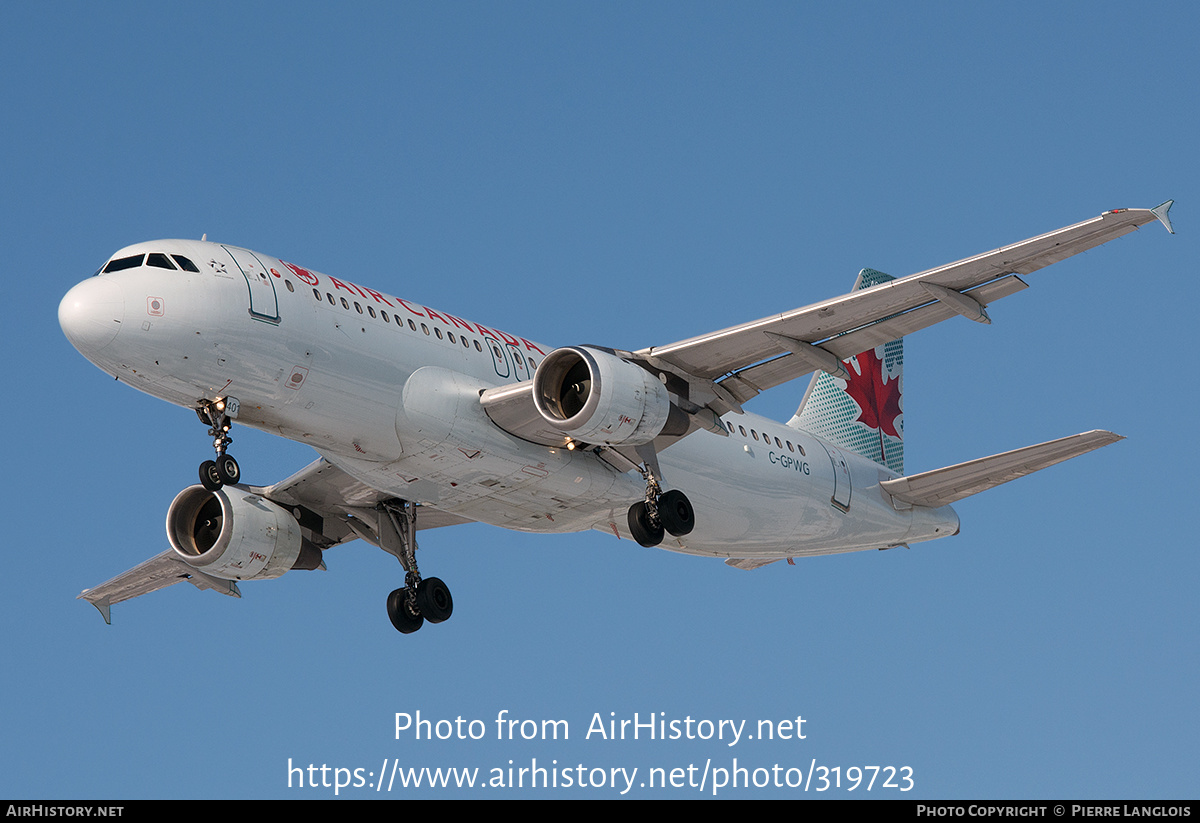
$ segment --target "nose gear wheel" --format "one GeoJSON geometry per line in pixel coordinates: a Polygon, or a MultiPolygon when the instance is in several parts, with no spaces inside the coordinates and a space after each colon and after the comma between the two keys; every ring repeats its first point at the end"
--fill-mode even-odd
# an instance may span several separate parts
{"type": "Polygon", "coordinates": [[[199,476],[201,484],[210,491],[217,491],[224,485],[218,472],[216,462],[211,460],[206,460],[200,464],[199,471],[199,476]]]}

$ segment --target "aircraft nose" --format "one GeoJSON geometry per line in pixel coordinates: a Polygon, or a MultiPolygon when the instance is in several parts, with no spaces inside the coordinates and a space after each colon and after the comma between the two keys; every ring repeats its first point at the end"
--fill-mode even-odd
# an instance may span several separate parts
{"type": "Polygon", "coordinates": [[[58,311],[59,322],[66,336],[75,348],[86,356],[98,352],[110,343],[116,336],[124,319],[124,297],[120,285],[109,278],[96,276],[81,282],[68,291],[61,302],[58,311]]]}

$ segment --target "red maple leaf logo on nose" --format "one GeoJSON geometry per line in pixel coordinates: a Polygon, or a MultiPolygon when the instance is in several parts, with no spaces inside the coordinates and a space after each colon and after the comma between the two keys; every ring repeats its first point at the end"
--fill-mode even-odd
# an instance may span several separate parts
{"type": "Polygon", "coordinates": [[[893,379],[886,383],[883,364],[873,348],[856,356],[860,371],[856,373],[849,360],[845,361],[848,374],[846,391],[860,408],[860,414],[856,421],[894,437],[901,438],[894,423],[901,413],[899,379],[893,379]]]}

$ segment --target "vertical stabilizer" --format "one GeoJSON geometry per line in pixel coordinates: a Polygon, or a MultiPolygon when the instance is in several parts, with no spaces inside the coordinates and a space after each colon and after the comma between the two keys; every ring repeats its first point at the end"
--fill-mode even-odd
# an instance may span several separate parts
{"type": "MultiPolygon", "coordinates": [[[[815,435],[843,449],[869,458],[903,475],[903,340],[897,339],[844,360],[849,379],[836,378],[821,370],[815,374],[795,415],[787,425],[815,435]]],[[[862,269],[853,290],[865,289],[895,279],[889,275],[871,269],[862,269]]]]}

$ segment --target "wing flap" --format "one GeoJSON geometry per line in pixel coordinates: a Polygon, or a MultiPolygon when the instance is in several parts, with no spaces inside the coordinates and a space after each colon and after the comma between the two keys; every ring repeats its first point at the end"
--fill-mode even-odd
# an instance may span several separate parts
{"type": "Polygon", "coordinates": [[[729,558],[724,561],[726,565],[731,567],[749,571],[758,569],[775,562],[778,562],[778,558],[774,559],[744,558],[729,558]]]}
{"type": "Polygon", "coordinates": [[[932,508],[948,505],[967,497],[1118,441],[1125,438],[1108,431],[1094,430],[943,468],[884,481],[879,484],[891,497],[908,504],[932,508]]]}
{"type": "Polygon", "coordinates": [[[323,458],[320,458],[281,482],[266,487],[251,487],[251,491],[282,505],[304,505],[318,511],[332,512],[343,506],[363,508],[372,506],[389,496],[358,481],[323,458]]]}
{"type": "MultiPolygon", "coordinates": [[[[832,338],[819,346],[840,361],[855,355],[953,317],[958,313],[941,301],[936,301],[915,309],[832,338]]],[[[816,366],[790,353],[744,369],[719,382],[744,403],[760,392],[813,372],[816,366]]],[[[1014,274],[964,292],[985,307],[991,302],[1028,288],[1027,284],[1014,274]]]]}
{"type": "MultiPolygon", "coordinates": [[[[251,491],[279,505],[292,508],[306,536],[323,549],[355,539],[359,536],[345,521],[356,510],[373,509],[376,504],[392,497],[355,479],[322,457],[283,481],[267,487],[250,487],[251,491]]],[[[418,531],[472,522],[467,518],[422,505],[416,522],[418,531]]]]}

